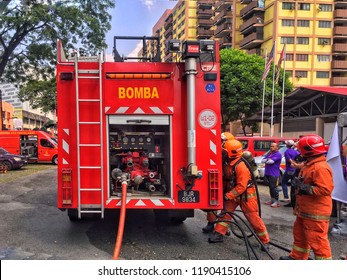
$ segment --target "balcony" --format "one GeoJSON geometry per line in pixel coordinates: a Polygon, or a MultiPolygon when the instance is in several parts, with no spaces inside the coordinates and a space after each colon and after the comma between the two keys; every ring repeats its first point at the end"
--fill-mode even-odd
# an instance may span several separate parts
{"type": "Polygon", "coordinates": [[[200,9],[200,7],[197,11],[197,18],[200,19],[210,19],[213,15],[214,13],[212,9],[200,9]]]}
{"type": "Polygon", "coordinates": [[[214,22],[216,25],[221,22],[227,18],[232,18],[233,14],[232,15],[232,11],[228,10],[224,10],[220,12],[219,11],[218,15],[215,16],[214,21],[214,22]]]}
{"type": "Polygon", "coordinates": [[[214,31],[214,36],[217,38],[223,37],[227,34],[229,34],[232,30],[232,23],[230,22],[226,22],[221,25],[215,27],[217,28],[214,31]]]}
{"type": "Polygon", "coordinates": [[[203,39],[210,38],[214,35],[214,31],[212,30],[205,29],[201,28],[198,28],[197,31],[197,38],[199,39],[203,39]]]}
{"type": "Polygon", "coordinates": [[[218,42],[219,42],[220,49],[229,48],[233,45],[232,44],[230,36],[225,36],[227,37],[220,38],[218,42]]]}
{"type": "Polygon", "coordinates": [[[259,48],[255,48],[247,50],[247,54],[252,55],[253,54],[257,54],[255,55],[261,56],[261,49],[259,48]]]}
{"type": "Polygon", "coordinates": [[[220,12],[227,9],[232,6],[232,2],[234,1],[229,0],[231,1],[225,0],[227,1],[217,1],[215,4],[215,10],[216,12],[220,12]]]}
{"type": "Polygon", "coordinates": [[[251,16],[255,12],[263,12],[266,10],[263,8],[259,7],[258,2],[259,1],[253,1],[244,8],[240,11],[240,17],[243,18],[247,18],[251,16]]]}
{"type": "Polygon", "coordinates": [[[172,26],[173,22],[173,17],[172,13],[165,19],[164,28],[166,29],[170,28],[172,26]]]}
{"type": "Polygon", "coordinates": [[[335,9],[342,8],[343,8],[347,7],[347,0],[335,0],[335,9]]]}
{"type": "Polygon", "coordinates": [[[343,60],[333,60],[331,63],[331,65],[332,71],[337,70],[347,70],[347,61],[343,60]]]}
{"type": "Polygon", "coordinates": [[[244,38],[244,39],[240,41],[240,48],[243,49],[250,49],[254,48],[258,46],[262,43],[263,43],[263,33],[252,33],[244,38]]]}
{"type": "Polygon", "coordinates": [[[261,17],[255,17],[257,16],[253,17],[244,22],[241,26],[240,24],[240,32],[243,33],[249,30],[246,29],[253,29],[253,27],[262,27],[264,26],[263,22],[263,18],[261,17]]]}
{"type": "Polygon", "coordinates": [[[169,29],[164,32],[164,36],[166,39],[172,35],[173,34],[173,30],[171,26],[169,29]]]}
{"type": "Polygon", "coordinates": [[[347,37],[347,26],[335,26],[333,29],[333,33],[334,37],[347,37]]]}
{"type": "Polygon", "coordinates": [[[205,9],[211,9],[213,5],[215,2],[215,0],[204,0],[202,1],[198,1],[197,6],[198,8],[205,9]]]}
{"type": "Polygon", "coordinates": [[[213,20],[211,19],[198,19],[197,26],[198,27],[210,27],[208,28],[212,27],[213,23],[213,20]]]}
{"type": "Polygon", "coordinates": [[[166,54],[164,58],[164,62],[171,62],[172,60],[172,53],[167,53],[169,54],[166,54]]]}
{"type": "Polygon", "coordinates": [[[347,77],[332,77],[330,81],[330,85],[333,86],[347,86],[347,77]]]}
{"type": "Polygon", "coordinates": [[[347,53],[347,44],[337,43],[335,44],[333,44],[332,47],[332,52],[335,53],[347,53]]]}
{"type": "Polygon", "coordinates": [[[342,19],[346,21],[347,17],[347,10],[343,10],[341,9],[339,10],[335,10],[334,13],[334,20],[336,21],[338,19],[342,19]]]}

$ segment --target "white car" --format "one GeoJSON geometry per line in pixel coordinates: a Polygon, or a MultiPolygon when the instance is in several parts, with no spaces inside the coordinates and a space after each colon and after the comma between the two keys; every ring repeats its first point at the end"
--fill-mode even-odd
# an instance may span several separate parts
{"type": "MultiPolygon", "coordinates": [[[[259,179],[263,180],[265,175],[265,163],[262,163],[262,159],[271,151],[269,149],[267,152],[260,156],[255,157],[255,163],[257,164],[259,176],[258,179],[259,179]]],[[[281,178],[285,170],[285,160],[284,153],[287,149],[286,145],[280,145],[279,147],[279,151],[282,155],[282,159],[280,167],[280,180],[281,182],[281,178]]]]}

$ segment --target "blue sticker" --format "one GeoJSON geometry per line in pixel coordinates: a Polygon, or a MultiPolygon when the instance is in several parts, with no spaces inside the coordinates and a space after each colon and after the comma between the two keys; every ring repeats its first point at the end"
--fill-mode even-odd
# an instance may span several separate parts
{"type": "Polygon", "coordinates": [[[216,86],[214,84],[210,83],[207,83],[205,88],[208,93],[212,93],[216,90],[216,86]]]}

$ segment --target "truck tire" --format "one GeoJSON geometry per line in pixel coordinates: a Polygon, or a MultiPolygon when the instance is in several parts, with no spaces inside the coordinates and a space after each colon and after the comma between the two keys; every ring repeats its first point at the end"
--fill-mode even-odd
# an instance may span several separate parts
{"type": "Polygon", "coordinates": [[[55,165],[59,164],[58,163],[58,157],[59,156],[55,155],[52,160],[52,163],[55,165]]]}
{"type": "Polygon", "coordinates": [[[154,212],[156,221],[161,223],[165,223],[169,222],[173,224],[179,224],[183,222],[187,219],[187,216],[182,215],[178,216],[170,215],[169,210],[165,209],[161,210],[155,209],[154,212]]]}
{"type": "Polygon", "coordinates": [[[69,218],[71,222],[75,222],[81,220],[78,217],[78,213],[77,209],[68,209],[67,212],[69,218]]]}

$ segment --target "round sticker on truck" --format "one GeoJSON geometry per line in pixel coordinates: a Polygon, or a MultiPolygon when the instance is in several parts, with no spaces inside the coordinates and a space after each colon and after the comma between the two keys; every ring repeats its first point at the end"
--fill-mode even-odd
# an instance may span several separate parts
{"type": "Polygon", "coordinates": [[[217,116],[215,112],[207,109],[208,110],[204,110],[200,113],[198,118],[200,126],[207,129],[211,128],[215,126],[217,121],[217,116]]]}

